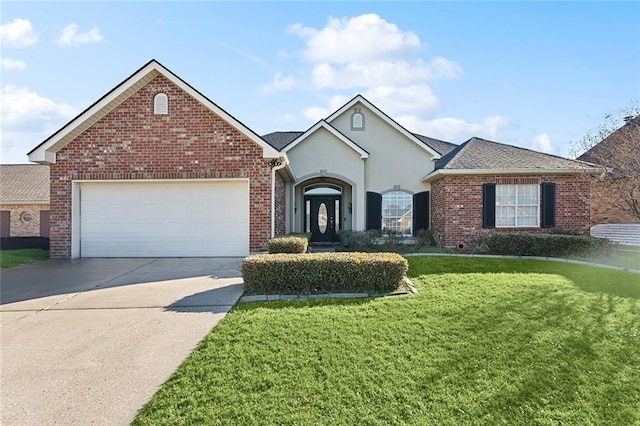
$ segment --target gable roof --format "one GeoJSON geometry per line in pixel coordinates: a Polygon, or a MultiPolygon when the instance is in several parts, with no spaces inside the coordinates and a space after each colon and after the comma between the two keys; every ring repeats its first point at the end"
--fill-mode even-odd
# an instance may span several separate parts
{"type": "Polygon", "coordinates": [[[430,181],[442,175],[461,174],[529,174],[552,173],[572,173],[583,172],[596,166],[582,161],[573,160],[524,148],[508,145],[474,137],[449,152],[440,159],[436,161],[435,170],[424,178],[423,181],[430,181]]]}
{"type": "Polygon", "coordinates": [[[389,125],[407,138],[432,155],[434,159],[438,159],[442,156],[438,151],[431,147],[429,144],[425,143],[415,135],[407,130],[390,117],[367,100],[362,95],[358,94],[343,106],[326,118],[326,121],[330,123],[346,111],[352,108],[355,104],[360,103],[375,114],[384,121],[388,123],[389,125]]]}
{"type": "Polygon", "coordinates": [[[153,59],[146,64],[48,138],[28,153],[29,161],[48,164],[56,163],[55,154],[75,138],[111,111],[158,75],[162,75],[175,84],[213,112],[229,123],[239,131],[263,148],[263,157],[268,158],[279,157],[278,150],[271,146],[254,132],[172,72],[166,68],[157,61],[153,59]]]}
{"type": "Polygon", "coordinates": [[[265,141],[278,150],[282,150],[286,146],[305,132],[301,131],[277,131],[261,136],[265,141]]]}
{"type": "Polygon", "coordinates": [[[0,165],[0,180],[2,183],[0,186],[0,202],[4,204],[34,204],[39,203],[48,204],[50,197],[49,167],[44,165],[28,164],[12,164],[8,165],[0,165]]]}
{"type": "Polygon", "coordinates": [[[285,153],[312,135],[318,130],[322,128],[328,131],[339,140],[358,153],[363,160],[369,157],[369,153],[345,135],[324,120],[319,120],[316,124],[293,140],[280,150],[285,153]]]}
{"type": "Polygon", "coordinates": [[[445,156],[459,145],[452,143],[432,138],[418,134],[414,133],[412,134],[424,143],[429,146],[440,154],[445,156]]]}
{"type": "Polygon", "coordinates": [[[616,130],[577,158],[577,160],[599,164],[600,163],[611,164],[610,162],[616,154],[626,156],[630,160],[640,158],[640,115],[633,117],[629,117],[625,124],[616,130]]]}
{"type": "MultiPolygon", "coordinates": [[[[301,131],[277,131],[262,136],[262,138],[275,148],[280,150],[304,133],[301,131]]],[[[423,143],[429,146],[441,155],[444,155],[459,146],[458,145],[414,133],[412,134],[419,139],[423,143]]]]}

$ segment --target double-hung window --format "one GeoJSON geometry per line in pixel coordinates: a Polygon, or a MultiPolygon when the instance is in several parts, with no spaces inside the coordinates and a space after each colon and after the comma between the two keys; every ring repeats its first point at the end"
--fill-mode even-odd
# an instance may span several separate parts
{"type": "Polygon", "coordinates": [[[393,191],[382,194],[382,227],[383,231],[389,231],[405,235],[412,235],[412,194],[402,191],[393,191]]]}
{"type": "Polygon", "coordinates": [[[540,224],[540,206],[539,185],[535,184],[530,184],[504,185],[498,184],[495,188],[495,227],[538,227],[540,224]]]}

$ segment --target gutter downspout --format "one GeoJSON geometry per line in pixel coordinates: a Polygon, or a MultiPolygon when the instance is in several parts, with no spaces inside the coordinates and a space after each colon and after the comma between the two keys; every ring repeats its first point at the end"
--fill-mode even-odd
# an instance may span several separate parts
{"type": "Polygon", "coordinates": [[[271,238],[275,238],[275,175],[277,170],[283,169],[286,165],[286,161],[283,157],[276,159],[275,158],[270,161],[269,164],[272,168],[271,170],[272,174],[271,179],[272,180],[271,185],[271,238]]]}

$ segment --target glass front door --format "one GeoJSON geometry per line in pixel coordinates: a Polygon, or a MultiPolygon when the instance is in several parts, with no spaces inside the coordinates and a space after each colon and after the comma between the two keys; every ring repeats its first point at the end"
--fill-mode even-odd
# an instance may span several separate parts
{"type": "Polygon", "coordinates": [[[305,231],[312,233],[311,242],[320,243],[327,243],[337,241],[337,232],[339,229],[341,213],[341,196],[305,196],[305,231]]]}

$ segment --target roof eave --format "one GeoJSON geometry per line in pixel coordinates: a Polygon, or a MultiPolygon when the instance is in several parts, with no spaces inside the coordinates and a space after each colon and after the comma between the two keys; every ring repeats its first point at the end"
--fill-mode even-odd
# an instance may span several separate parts
{"type": "Polygon", "coordinates": [[[331,134],[344,143],[357,153],[359,154],[361,159],[368,159],[369,153],[336,129],[324,120],[320,120],[310,128],[282,149],[282,152],[285,153],[301,143],[307,138],[313,134],[319,129],[322,128],[330,132],[331,134]]]}
{"type": "Polygon", "coordinates": [[[1,201],[0,199],[0,205],[33,205],[50,204],[50,200],[6,200],[2,199],[1,201]]]}
{"type": "Polygon", "coordinates": [[[151,60],[145,65],[77,116],[46,140],[28,153],[29,161],[44,164],[54,164],[56,160],[56,153],[72,140],[90,127],[159,74],[163,75],[206,107],[234,126],[239,131],[263,148],[263,158],[276,158],[280,156],[279,151],[270,145],[238,120],[233,117],[179,77],[155,60],[151,60]]]}
{"type": "Polygon", "coordinates": [[[536,169],[437,169],[422,178],[421,181],[425,183],[431,182],[445,176],[481,175],[530,175],[553,174],[580,174],[598,171],[601,169],[593,168],[587,168],[577,169],[567,168],[541,169],[536,169]]]}
{"type": "Polygon", "coordinates": [[[441,158],[441,154],[436,151],[422,141],[374,105],[361,95],[358,94],[352,99],[324,120],[329,123],[359,102],[363,104],[375,114],[385,121],[392,127],[410,140],[415,143],[421,148],[426,151],[432,156],[434,160],[441,158]]]}

